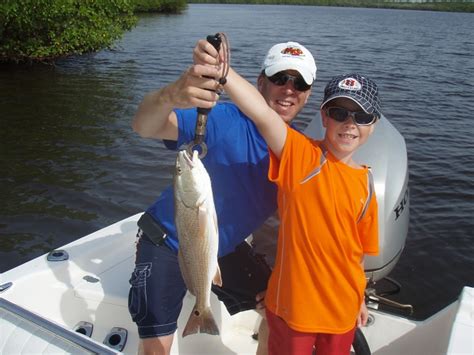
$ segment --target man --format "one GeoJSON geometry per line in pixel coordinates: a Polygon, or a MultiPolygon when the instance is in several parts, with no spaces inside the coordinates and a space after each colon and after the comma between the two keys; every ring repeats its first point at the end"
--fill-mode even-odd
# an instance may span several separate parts
{"type": "MultiPolygon", "coordinates": [[[[147,94],[139,106],[133,122],[133,129],[143,137],[163,140],[167,149],[176,149],[192,141],[197,117],[195,107],[212,108],[208,117],[205,141],[208,151],[203,162],[211,178],[219,227],[219,261],[223,283],[222,288],[214,286],[213,290],[224,303],[231,314],[256,307],[256,296],[264,291],[270,274],[269,268],[261,263],[244,240],[276,210],[276,188],[267,178],[269,158],[266,144],[253,123],[232,103],[216,103],[218,96],[214,91],[218,86],[217,80],[206,77],[218,78],[218,73],[215,48],[205,40],[200,40],[194,51],[195,65],[191,66],[178,80],[157,91],[147,94]],[[255,269],[250,273],[244,270],[243,263],[255,269]]],[[[171,185],[158,198],[139,221],[136,266],[130,280],[129,310],[138,330],[141,340],[141,351],[146,354],[169,354],[186,290],[177,261],[178,240],[174,223],[174,199],[171,185]]],[[[309,98],[312,84],[316,77],[316,66],[313,56],[305,47],[295,42],[275,44],[269,51],[264,61],[257,83],[258,89],[268,104],[288,123],[295,118],[309,98]]],[[[259,336],[258,354],[266,354],[267,333],[266,322],[262,321],[259,336]]]]}

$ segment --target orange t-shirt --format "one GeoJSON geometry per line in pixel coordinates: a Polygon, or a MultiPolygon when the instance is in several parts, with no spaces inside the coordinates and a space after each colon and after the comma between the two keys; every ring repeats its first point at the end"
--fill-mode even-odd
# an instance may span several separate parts
{"type": "Polygon", "coordinates": [[[319,143],[288,127],[287,137],[280,161],[270,152],[269,178],[278,185],[278,204],[280,223],[277,254],[274,269],[270,279],[265,300],[266,306],[269,310],[285,320],[289,327],[301,332],[342,334],[350,330],[355,326],[358,313],[363,300],[363,295],[366,284],[365,275],[361,263],[364,254],[374,255],[378,254],[378,223],[376,198],[373,194],[364,218],[358,221],[368,197],[368,168],[355,169],[339,161],[328,151],[325,163],[320,167],[322,151],[319,143]],[[312,174],[319,166],[321,170],[316,174],[312,174]]]}

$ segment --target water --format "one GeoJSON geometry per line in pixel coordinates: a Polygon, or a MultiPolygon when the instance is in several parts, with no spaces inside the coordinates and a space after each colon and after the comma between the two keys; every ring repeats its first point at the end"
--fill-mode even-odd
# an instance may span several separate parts
{"type": "Polygon", "coordinates": [[[298,119],[298,124],[303,127],[317,112],[324,84],[331,76],[342,72],[362,71],[379,83],[384,113],[404,136],[407,142],[410,172],[411,222],[405,251],[391,276],[402,284],[402,291],[394,299],[415,305],[415,319],[426,318],[456,298],[463,285],[474,286],[473,199],[474,195],[473,128],[474,97],[472,87],[474,68],[474,36],[472,25],[474,14],[413,11],[293,6],[223,5],[191,5],[182,15],[149,15],[141,17],[137,27],[126,34],[113,50],[61,60],[54,66],[35,66],[31,68],[0,67],[0,197],[0,271],[4,271],[146,208],[171,180],[175,154],[164,149],[160,142],[142,139],[132,132],[130,123],[137,106],[144,94],[175,79],[192,62],[192,50],[197,40],[215,32],[224,32],[230,37],[233,66],[254,83],[261,61],[269,47],[276,42],[295,40],[305,44],[315,56],[318,66],[318,78],[309,103],[298,119]]]}

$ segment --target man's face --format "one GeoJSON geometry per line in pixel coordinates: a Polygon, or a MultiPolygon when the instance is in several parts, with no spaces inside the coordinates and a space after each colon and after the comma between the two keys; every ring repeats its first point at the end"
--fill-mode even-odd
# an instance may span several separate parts
{"type": "MultiPolygon", "coordinates": [[[[279,86],[271,82],[266,76],[261,74],[258,78],[257,86],[259,91],[265,99],[268,105],[281,116],[282,119],[287,123],[294,119],[304,106],[308,99],[312,89],[305,91],[300,91],[295,89],[293,81],[289,80],[283,85],[279,86]]],[[[293,70],[283,71],[292,76],[301,76],[298,72],[293,70]]]]}

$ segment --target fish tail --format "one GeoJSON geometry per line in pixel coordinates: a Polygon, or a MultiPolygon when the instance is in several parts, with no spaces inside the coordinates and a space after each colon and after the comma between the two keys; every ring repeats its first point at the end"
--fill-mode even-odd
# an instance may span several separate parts
{"type": "Polygon", "coordinates": [[[201,312],[197,310],[195,305],[192,311],[189,318],[182,335],[184,337],[191,334],[200,333],[206,333],[214,335],[219,335],[219,330],[216,323],[210,308],[206,308],[201,312]]]}

